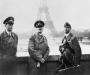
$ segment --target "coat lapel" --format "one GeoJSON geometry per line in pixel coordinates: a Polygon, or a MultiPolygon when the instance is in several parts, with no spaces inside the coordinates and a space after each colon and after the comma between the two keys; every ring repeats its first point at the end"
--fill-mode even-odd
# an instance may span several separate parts
{"type": "Polygon", "coordinates": [[[44,41],[44,36],[42,34],[40,40],[38,35],[37,34],[35,39],[37,43],[40,43],[44,41]]]}
{"type": "Polygon", "coordinates": [[[71,32],[67,37],[67,39],[66,37],[67,41],[71,41],[70,40],[73,35],[71,32]]]}
{"type": "Polygon", "coordinates": [[[65,35],[62,41],[62,44],[65,40],[69,41],[70,41],[70,40],[73,35],[71,32],[67,37],[65,35]]]}
{"type": "Polygon", "coordinates": [[[4,32],[4,36],[5,38],[9,36],[7,32],[5,30],[4,32]]]}

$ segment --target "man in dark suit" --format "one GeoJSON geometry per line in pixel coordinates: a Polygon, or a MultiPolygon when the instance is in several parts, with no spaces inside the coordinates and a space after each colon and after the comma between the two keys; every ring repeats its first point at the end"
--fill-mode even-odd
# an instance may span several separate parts
{"type": "Polygon", "coordinates": [[[14,59],[16,57],[16,52],[17,52],[18,37],[17,34],[15,34],[14,32],[12,32],[13,24],[14,24],[14,17],[12,17],[11,16],[5,19],[4,21],[3,24],[5,24],[5,28],[6,28],[5,31],[4,31],[0,34],[0,58],[1,58],[1,62],[2,60],[4,61],[2,64],[3,65],[5,66],[3,68],[6,68],[6,66],[8,66],[9,65],[10,68],[10,65],[12,65],[12,64],[14,65],[14,63],[11,63],[14,59]],[[5,65],[6,63],[7,65],[5,65]],[[9,65],[9,64],[11,64],[9,65]]]}
{"type": "Polygon", "coordinates": [[[80,64],[81,54],[81,49],[79,43],[77,39],[71,32],[71,26],[67,21],[64,26],[65,28],[65,35],[62,41],[62,45],[60,45],[59,49],[61,53],[61,57],[62,65],[60,65],[59,69],[63,69],[71,67],[76,66],[80,64]]]}
{"type": "Polygon", "coordinates": [[[49,54],[49,48],[46,37],[42,34],[44,25],[44,22],[40,20],[36,21],[34,25],[38,30],[38,32],[34,34],[30,37],[28,47],[28,51],[30,55],[30,75],[37,75],[37,71],[38,69],[41,65],[42,64],[46,61],[49,54]]]}

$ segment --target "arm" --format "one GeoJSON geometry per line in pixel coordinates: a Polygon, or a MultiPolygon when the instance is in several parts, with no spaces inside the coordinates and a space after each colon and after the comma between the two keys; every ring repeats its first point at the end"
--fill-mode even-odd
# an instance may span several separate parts
{"type": "Polygon", "coordinates": [[[80,64],[81,54],[81,48],[78,41],[76,37],[73,39],[72,38],[72,43],[70,43],[71,47],[73,48],[75,53],[74,58],[74,64],[76,65],[80,64]]]}
{"type": "Polygon", "coordinates": [[[18,35],[16,35],[16,40],[15,47],[14,47],[16,51],[15,50],[15,55],[16,55],[18,43],[18,35]]]}
{"type": "Polygon", "coordinates": [[[46,61],[49,55],[49,47],[47,47],[47,50],[43,58],[44,58],[46,61]]]}
{"type": "Polygon", "coordinates": [[[49,48],[46,37],[45,36],[45,41],[47,49],[46,47],[46,51],[43,58],[45,59],[43,60],[47,60],[47,59],[49,55],[49,48]]]}
{"type": "Polygon", "coordinates": [[[71,48],[75,50],[80,49],[80,46],[78,41],[76,37],[72,37],[70,41],[68,41],[69,44],[71,48]]]}
{"type": "Polygon", "coordinates": [[[1,34],[0,36],[0,59],[1,57],[2,53],[1,44],[2,46],[1,41],[1,34]]]}

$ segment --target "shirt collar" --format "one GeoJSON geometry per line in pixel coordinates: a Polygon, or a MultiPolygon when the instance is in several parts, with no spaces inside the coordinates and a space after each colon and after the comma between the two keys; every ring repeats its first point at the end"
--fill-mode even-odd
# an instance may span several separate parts
{"type": "Polygon", "coordinates": [[[68,37],[68,35],[72,32],[67,33],[69,34],[65,34],[66,37],[68,37]]]}
{"type": "Polygon", "coordinates": [[[41,33],[37,33],[38,36],[43,36],[43,34],[41,33]]]}
{"type": "Polygon", "coordinates": [[[10,33],[7,29],[5,30],[7,34],[11,36],[11,31],[10,33]]]}

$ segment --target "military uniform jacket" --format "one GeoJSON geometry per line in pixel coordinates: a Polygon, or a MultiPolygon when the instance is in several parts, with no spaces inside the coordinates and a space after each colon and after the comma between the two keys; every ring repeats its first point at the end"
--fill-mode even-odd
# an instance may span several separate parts
{"type": "Polygon", "coordinates": [[[42,35],[41,39],[39,39],[37,34],[35,34],[31,36],[29,40],[28,49],[29,53],[31,57],[32,58],[39,61],[41,60],[41,55],[43,59],[44,58],[46,60],[49,54],[49,49],[46,37],[42,35]]]}
{"type": "Polygon", "coordinates": [[[74,54],[74,63],[76,64],[80,64],[81,54],[81,49],[78,41],[76,37],[75,37],[71,32],[68,36],[63,38],[62,43],[64,43],[67,39],[67,41],[69,45],[72,49],[74,51],[70,51],[74,54]]]}
{"type": "Polygon", "coordinates": [[[6,31],[5,31],[1,33],[0,36],[0,55],[13,56],[15,56],[17,51],[18,37],[14,32],[11,32],[11,36],[10,37],[6,31]]]}

